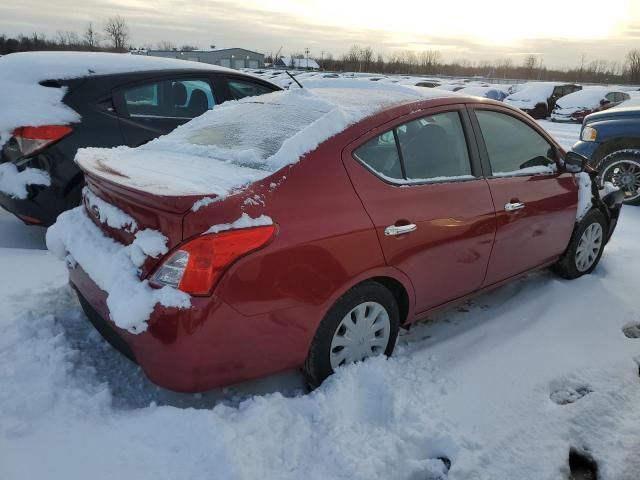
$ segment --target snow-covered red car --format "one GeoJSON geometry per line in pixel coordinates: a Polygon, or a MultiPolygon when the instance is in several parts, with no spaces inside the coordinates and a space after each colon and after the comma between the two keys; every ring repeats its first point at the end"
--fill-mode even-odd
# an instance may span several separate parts
{"type": "Polygon", "coordinates": [[[556,105],[551,115],[551,121],[581,123],[587,115],[614,107],[631,98],[629,94],[620,90],[606,87],[590,87],[565,96],[556,101],[556,105]]]}
{"type": "Polygon", "coordinates": [[[575,278],[593,271],[617,223],[621,199],[618,191],[601,198],[583,169],[583,158],[564,150],[526,114],[498,102],[449,94],[433,89],[377,88],[370,82],[371,89],[297,89],[226,104],[139,148],[81,149],[76,160],[85,173],[84,205],[62,214],[47,233],[47,247],[68,264],[71,282],[89,319],[112,344],[140,365],[152,382],[173,390],[198,391],[302,366],[311,385],[317,385],[342,365],[393,352],[400,327],[411,324],[433,310],[539,268],[551,266],[564,278],[575,278]]]}

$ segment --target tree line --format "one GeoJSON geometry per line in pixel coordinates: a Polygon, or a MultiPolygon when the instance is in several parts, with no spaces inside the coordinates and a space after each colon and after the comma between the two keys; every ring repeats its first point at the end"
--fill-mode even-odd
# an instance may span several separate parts
{"type": "MultiPolygon", "coordinates": [[[[545,66],[543,56],[525,55],[517,62],[511,57],[490,61],[471,62],[467,59],[444,61],[439,50],[426,50],[420,51],[404,50],[385,55],[368,46],[353,45],[348,52],[338,56],[328,53],[309,57],[309,52],[291,54],[291,58],[314,58],[324,71],[348,71],[387,74],[462,76],[467,77],[479,76],[491,78],[599,83],[627,83],[640,84],[640,48],[628,52],[624,62],[590,59],[583,53],[577,66],[566,69],[552,69],[545,66]]],[[[0,54],[38,50],[71,50],[125,52],[131,48],[129,27],[122,16],[109,17],[100,27],[89,22],[80,34],[74,31],[58,31],[56,36],[52,38],[36,33],[29,35],[19,35],[16,39],[0,34],[0,54]]],[[[183,45],[179,47],[171,41],[163,40],[155,44],[156,49],[190,51],[197,49],[195,45],[183,45]]],[[[275,59],[272,53],[265,56],[265,62],[274,63],[275,59]]],[[[154,45],[146,44],[140,48],[153,49],[154,45]]]]}
{"type": "MultiPolygon", "coordinates": [[[[477,76],[501,79],[546,80],[593,83],[627,83],[640,84],[640,50],[636,49],[627,53],[624,62],[609,61],[598,59],[589,60],[586,54],[582,54],[577,66],[565,69],[553,69],[545,66],[543,57],[538,55],[525,55],[515,61],[513,57],[506,57],[498,60],[473,62],[465,59],[445,61],[438,50],[425,50],[421,51],[405,50],[385,55],[375,52],[371,47],[365,46],[353,45],[348,52],[340,56],[335,56],[330,53],[322,53],[320,57],[314,56],[322,70],[388,74],[423,75],[437,75],[471,77],[477,76]]],[[[294,58],[305,58],[304,54],[297,52],[290,55],[294,58]]],[[[267,55],[265,61],[270,62],[274,60],[273,55],[267,55]]]]}
{"type": "Polygon", "coordinates": [[[80,34],[74,31],[58,31],[55,37],[49,38],[42,34],[36,33],[29,35],[19,35],[13,38],[0,33],[0,54],[6,54],[27,51],[65,50],[125,52],[128,48],[130,35],[126,20],[119,15],[108,19],[100,28],[90,22],[80,34]]]}

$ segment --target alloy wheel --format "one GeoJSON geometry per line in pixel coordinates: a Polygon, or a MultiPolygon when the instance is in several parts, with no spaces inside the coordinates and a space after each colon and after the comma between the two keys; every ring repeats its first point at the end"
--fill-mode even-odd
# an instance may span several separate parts
{"type": "Polygon", "coordinates": [[[603,182],[608,181],[623,191],[625,196],[625,200],[634,200],[640,196],[640,163],[634,160],[619,160],[608,165],[602,173],[602,178],[603,182]]]}

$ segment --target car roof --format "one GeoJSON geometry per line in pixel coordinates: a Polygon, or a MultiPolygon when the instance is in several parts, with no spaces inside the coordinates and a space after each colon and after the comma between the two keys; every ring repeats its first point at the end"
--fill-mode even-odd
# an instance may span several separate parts
{"type": "Polygon", "coordinates": [[[65,80],[93,76],[152,71],[166,71],[183,70],[234,73],[239,71],[209,64],[170,58],[155,57],[140,55],[99,52],[63,52],[55,51],[53,52],[23,52],[6,55],[0,61],[0,77],[4,80],[14,80],[20,82],[40,82],[48,80],[65,80]]]}

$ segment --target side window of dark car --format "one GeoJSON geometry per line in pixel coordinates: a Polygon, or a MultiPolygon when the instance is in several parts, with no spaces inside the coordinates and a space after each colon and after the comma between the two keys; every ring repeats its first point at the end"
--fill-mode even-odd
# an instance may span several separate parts
{"type": "Polygon", "coordinates": [[[506,114],[485,110],[476,110],[476,114],[486,148],[493,176],[503,176],[547,174],[556,172],[555,148],[539,133],[522,121],[506,114]]]}
{"type": "Polygon", "coordinates": [[[123,93],[124,99],[128,113],[131,117],[164,118],[194,118],[213,108],[216,103],[213,91],[208,81],[199,79],[177,79],[175,80],[164,80],[153,82],[127,89],[123,93]]]}
{"type": "Polygon", "coordinates": [[[274,90],[258,83],[235,79],[228,79],[227,81],[228,87],[232,97],[237,100],[246,97],[262,95],[273,92],[274,90]]]}
{"type": "Polygon", "coordinates": [[[370,140],[355,151],[355,156],[377,174],[391,181],[396,180],[400,183],[422,183],[432,181],[439,182],[474,178],[471,174],[471,166],[466,141],[459,114],[455,112],[447,112],[424,117],[401,125],[370,140]]]}

